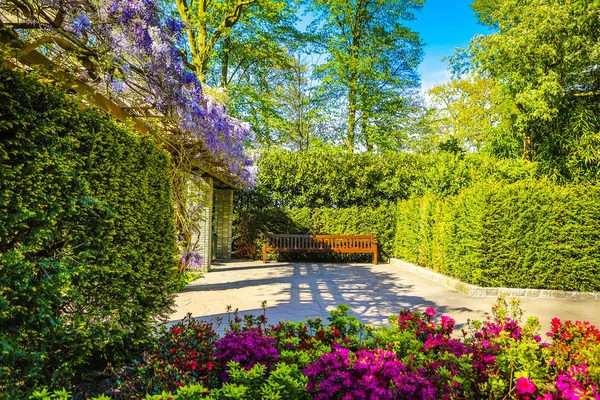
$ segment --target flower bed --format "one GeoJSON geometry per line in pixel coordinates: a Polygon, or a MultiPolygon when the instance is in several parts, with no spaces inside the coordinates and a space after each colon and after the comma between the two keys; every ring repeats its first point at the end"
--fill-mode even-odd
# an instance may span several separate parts
{"type": "Polygon", "coordinates": [[[164,329],[142,360],[122,369],[120,379],[111,397],[163,399],[229,399],[234,398],[257,399],[563,399],[600,399],[600,330],[587,323],[555,320],[545,342],[539,334],[540,325],[534,317],[522,324],[518,301],[499,298],[487,320],[470,322],[460,335],[455,335],[454,320],[447,316],[436,317],[435,311],[429,307],[424,313],[405,311],[390,317],[390,326],[376,328],[362,324],[348,313],[349,307],[342,305],[330,313],[327,324],[318,319],[298,323],[284,322],[269,326],[264,315],[239,317],[235,312],[223,337],[217,336],[212,325],[196,321],[189,316],[171,328],[164,329]]]}

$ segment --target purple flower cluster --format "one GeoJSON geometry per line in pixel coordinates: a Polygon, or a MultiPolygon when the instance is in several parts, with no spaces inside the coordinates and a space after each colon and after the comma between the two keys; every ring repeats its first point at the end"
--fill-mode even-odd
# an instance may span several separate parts
{"type": "Polygon", "coordinates": [[[146,108],[160,113],[165,124],[161,129],[183,140],[196,151],[194,156],[207,164],[217,164],[226,168],[230,178],[251,186],[255,179],[247,167],[252,163],[244,153],[243,143],[251,136],[249,125],[229,117],[222,105],[204,95],[201,84],[197,76],[187,68],[180,49],[184,47],[184,24],[160,9],[157,0],[99,0],[91,3],[83,0],[70,0],[59,3],[68,17],[57,31],[61,34],[70,31],[74,37],[67,38],[87,53],[92,49],[95,58],[94,69],[82,74],[99,87],[106,88],[112,96],[133,107],[146,108]]]}
{"type": "Polygon", "coordinates": [[[275,339],[265,335],[261,329],[257,328],[250,328],[241,332],[229,331],[215,343],[215,349],[214,358],[223,370],[222,379],[228,380],[226,364],[231,361],[239,362],[240,366],[248,370],[252,368],[257,362],[271,368],[279,357],[275,339]]]}
{"type": "Polygon", "coordinates": [[[582,364],[578,366],[571,366],[569,371],[564,371],[559,374],[556,379],[555,386],[558,393],[548,393],[538,399],[549,400],[557,400],[561,399],[570,400],[587,399],[600,400],[600,392],[597,384],[594,384],[585,364],[582,364]]]}
{"type": "Polygon", "coordinates": [[[87,15],[85,14],[81,14],[74,18],[72,23],[73,29],[73,30],[76,34],[80,36],[84,34],[87,29],[88,31],[91,27],[91,23],[87,15]]]}
{"type": "Polygon", "coordinates": [[[198,269],[202,266],[203,260],[202,256],[199,252],[195,251],[190,251],[181,255],[181,262],[182,266],[186,266],[187,268],[194,269],[198,269]]]}
{"type": "Polygon", "coordinates": [[[252,163],[244,154],[243,143],[250,134],[249,126],[228,116],[223,106],[214,100],[205,96],[198,78],[186,68],[177,47],[177,41],[181,40],[183,24],[171,18],[159,18],[160,14],[155,0],[127,0],[110,4],[109,16],[118,22],[109,35],[113,43],[127,43],[126,53],[120,55],[125,59],[133,59],[137,68],[142,69],[150,82],[150,95],[147,99],[158,109],[177,123],[179,130],[192,138],[202,142],[204,151],[208,150],[213,158],[212,162],[216,162],[227,165],[228,169],[248,184],[252,180],[245,167],[252,163]]]}
{"type": "Polygon", "coordinates": [[[423,378],[423,370],[409,370],[406,365],[399,360],[394,352],[380,349],[368,350],[360,350],[355,353],[334,343],[332,352],[323,354],[318,360],[308,365],[303,372],[309,378],[308,391],[314,395],[314,399],[330,399],[334,398],[351,399],[434,399],[438,398],[435,387],[427,379],[423,378]]]}

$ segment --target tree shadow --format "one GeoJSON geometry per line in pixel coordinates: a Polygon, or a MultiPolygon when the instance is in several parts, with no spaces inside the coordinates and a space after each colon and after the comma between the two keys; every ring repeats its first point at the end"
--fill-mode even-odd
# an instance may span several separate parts
{"type": "MultiPolygon", "coordinates": [[[[468,313],[481,311],[463,306],[453,306],[435,301],[419,294],[419,288],[404,282],[397,273],[392,273],[372,265],[358,264],[290,263],[280,263],[258,264],[250,262],[247,266],[239,263],[226,264],[207,274],[224,274],[218,282],[207,282],[202,279],[192,282],[182,291],[188,296],[210,294],[211,299],[232,291],[243,290],[256,298],[264,288],[280,288],[271,294],[276,299],[275,304],[267,298],[266,316],[270,323],[277,323],[280,319],[296,321],[319,317],[326,321],[328,311],[335,309],[339,304],[347,304],[351,309],[349,314],[358,318],[361,322],[377,326],[387,324],[388,317],[405,309],[422,311],[431,306],[439,314],[451,315],[458,312],[468,313]]],[[[219,317],[227,321],[227,313],[212,308],[203,315],[192,315],[196,318],[215,323],[219,317]]],[[[240,315],[246,314],[259,315],[263,313],[262,308],[253,307],[240,311],[240,315]]],[[[223,303],[221,310],[225,311],[228,304],[223,303]]],[[[459,331],[465,323],[460,323],[456,327],[459,331]]],[[[241,305],[229,304],[234,308],[241,305]]]]}

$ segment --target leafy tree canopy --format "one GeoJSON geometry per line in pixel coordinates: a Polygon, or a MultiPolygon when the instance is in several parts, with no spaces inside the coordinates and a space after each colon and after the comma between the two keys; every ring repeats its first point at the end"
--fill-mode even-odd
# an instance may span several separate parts
{"type": "Polygon", "coordinates": [[[396,0],[392,1],[374,0],[333,1],[315,0],[309,3],[310,10],[317,16],[311,27],[322,52],[326,53],[326,62],[319,66],[317,76],[321,79],[324,91],[329,93],[331,99],[337,100],[337,106],[345,110],[346,133],[343,137],[347,150],[352,151],[358,143],[362,144],[367,150],[373,148],[380,133],[389,122],[385,117],[400,116],[406,112],[407,107],[406,98],[417,85],[419,80],[416,69],[422,55],[421,44],[418,34],[406,27],[403,22],[414,18],[412,11],[422,6],[423,0],[396,0]]]}
{"type": "MultiPolygon", "coordinates": [[[[549,175],[562,179],[573,179],[578,175],[595,175],[600,159],[600,8],[594,6],[595,1],[563,0],[559,1],[507,0],[476,0],[472,6],[481,23],[495,28],[495,33],[473,38],[467,52],[470,69],[481,76],[495,81],[501,92],[512,105],[509,112],[505,117],[511,120],[521,142],[523,158],[541,162],[549,175]]],[[[460,66],[461,57],[454,57],[454,67],[460,66]]]]}

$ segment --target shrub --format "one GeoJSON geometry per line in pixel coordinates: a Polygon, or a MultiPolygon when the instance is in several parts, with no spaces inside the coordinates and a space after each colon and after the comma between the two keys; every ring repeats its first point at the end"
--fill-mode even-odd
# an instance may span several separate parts
{"type": "MultiPolygon", "coordinates": [[[[164,381],[151,385],[149,398],[264,399],[395,399],[497,399],[546,399],[597,398],[600,378],[598,330],[586,323],[553,321],[552,344],[543,343],[539,334],[539,324],[534,317],[523,323],[518,301],[499,298],[492,310],[492,315],[483,321],[471,321],[464,330],[461,339],[454,331],[454,320],[446,315],[436,319],[436,311],[429,307],[424,313],[404,310],[390,318],[390,325],[374,328],[362,324],[348,314],[349,308],[343,305],[331,311],[326,326],[319,319],[296,323],[284,322],[266,327],[264,316],[235,318],[225,336],[218,340],[219,346],[209,345],[203,342],[214,343],[214,332],[203,323],[190,321],[173,327],[157,341],[163,349],[186,349],[181,356],[163,350],[167,373],[164,381]],[[206,385],[191,382],[195,379],[181,380],[183,358],[194,346],[205,349],[207,359],[220,359],[220,363],[226,363],[221,379],[210,380],[206,385]],[[201,338],[189,332],[212,332],[201,338]]],[[[143,391],[133,392],[114,393],[115,398],[144,398],[143,391]]],[[[133,367],[139,375],[143,368],[133,367]]]]}
{"type": "MultiPolygon", "coordinates": [[[[261,234],[271,233],[324,234],[375,234],[380,244],[381,258],[385,260],[392,255],[396,228],[396,208],[390,205],[402,199],[425,195],[443,197],[456,194],[480,181],[513,182],[533,176],[535,172],[535,165],[518,160],[500,160],[472,154],[463,157],[447,153],[425,155],[421,154],[393,153],[377,154],[373,153],[351,154],[333,147],[326,147],[310,151],[294,153],[282,150],[264,151],[258,159],[258,181],[256,189],[238,192],[234,199],[234,252],[240,257],[256,258],[260,256],[261,234]]],[[[329,254],[320,258],[327,261],[368,260],[368,256],[343,257],[329,254]]]]}
{"type": "Polygon", "coordinates": [[[145,353],[143,358],[134,364],[122,378],[120,392],[132,396],[141,393],[157,394],[164,390],[173,391],[184,385],[199,384],[210,387],[215,386],[218,375],[214,370],[217,363],[215,356],[215,343],[218,337],[213,328],[212,324],[196,321],[189,313],[183,320],[168,328],[162,325],[160,334],[154,338],[151,345],[145,353]]]}
{"type": "Polygon", "coordinates": [[[547,345],[541,342],[539,334],[540,326],[536,318],[530,318],[524,326],[521,322],[522,313],[517,300],[512,300],[509,304],[502,296],[492,309],[492,316],[483,322],[476,321],[468,324],[465,336],[464,342],[472,358],[472,363],[476,376],[475,383],[477,392],[484,398],[528,398],[539,392],[551,378],[551,373],[549,369],[547,345]]]}
{"type": "Polygon", "coordinates": [[[243,368],[250,370],[256,364],[260,364],[266,367],[270,371],[278,358],[278,354],[274,339],[263,334],[263,331],[259,328],[251,328],[239,332],[233,331],[229,331],[215,343],[215,359],[222,369],[221,379],[227,380],[227,364],[232,361],[237,363],[243,368]]]}
{"type": "Polygon", "coordinates": [[[136,136],[103,114],[67,98],[62,89],[43,82],[49,80],[0,68],[0,209],[0,346],[0,389],[18,398],[39,383],[62,386],[81,371],[126,359],[145,343],[156,319],[168,312],[176,286],[174,233],[168,158],[151,140],[136,136]]]}
{"type": "Polygon", "coordinates": [[[398,221],[394,252],[396,256],[477,285],[585,291],[600,291],[600,211],[596,205],[600,200],[600,188],[596,186],[557,186],[544,181],[525,181],[507,185],[492,183],[481,183],[453,197],[442,198],[427,196],[400,202],[398,206],[398,221]]]}
{"type": "Polygon", "coordinates": [[[260,208],[271,206],[297,208],[322,208],[375,207],[403,199],[426,194],[436,194],[441,196],[454,195],[480,181],[490,181],[513,182],[533,176],[535,172],[535,164],[517,160],[501,160],[478,154],[460,156],[444,152],[431,154],[398,153],[394,152],[350,154],[336,147],[325,147],[303,152],[292,152],[284,150],[271,150],[262,152],[256,163],[258,167],[258,182],[255,190],[243,193],[235,200],[239,207],[253,206],[260,208]]]}
{"type": "MultiPolygon", "coordinates": [[[[600,329],[586,322],[574,321],[576,322],[568,321],[562,322],[556,318],[552,320],[551,332],[547,334],[553,339],[550,348],[553,355],[553,366],[561,370],[568,370],[569,366],[573,365],[578,366],[585,363],[595,376],[600,377],[600,329]]],[[[600,385],[600,381],[595,383],[600,385]]]]}
{"type": "Polygon", "coordinates": [[[348,398],[353,399],[436,399],[436,391],[431,382],[422,377],[421,371],[411,371],[399,360],[393,351],[379,349],[369,350],[360,350],[355,353],[350,350],[337,345],[332,352],[324,354],[318,360],[307,367],[304,372],[309,378],[308,391],[312,394],[314,399],[348,398]]]}

